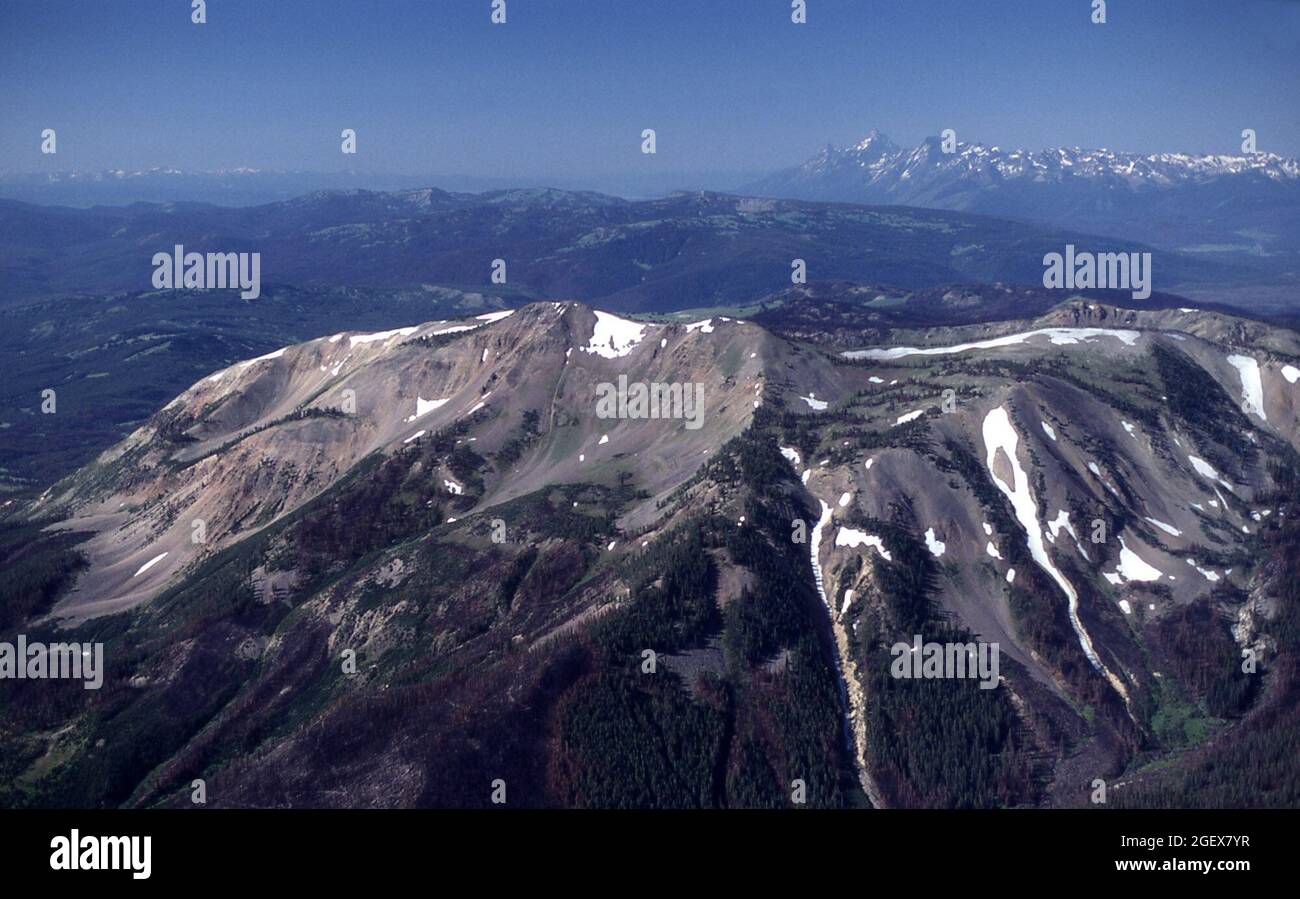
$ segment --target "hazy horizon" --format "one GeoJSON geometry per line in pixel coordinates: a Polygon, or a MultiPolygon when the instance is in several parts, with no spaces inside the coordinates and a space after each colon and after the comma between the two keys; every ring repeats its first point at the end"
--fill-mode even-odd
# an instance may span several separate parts
{"type": "Polygon", "coordinates": [[[609,190],[614,183],[680,183],[684,190],[796,165],[827,144],[852,145],[874,128],[907,146],[952,127],[961,141],[1034,150],[1064,145],[1132,152],[1239,153],[1242,128],[1256,128],[1260,151],[1300,157],[1300,131],[1291,100],[1300,84],[1300,3],[1259,0],[1228,6],[1212,2],[1109,3],[1107,24],[1091,24],[1088,2],[1049,5],[1018,0],[992,6],[953,2],[864,6],[840,0],[810,1],[807,25],[791,24],[789,4],[723,2],[704,6],[679,0],[617,10],[592,2],[509,2],[507,24],[492,25],[489,2],[434,5],[398,1],[374,7],[355,2],[209,3],[206,24],[191,23],[189,4],[147,1],[125,6],[78,2],[0,7],[0,109],[8,126],[0,136],[0,173],[12,175],[165,168],[199,172],[252,168],[284,172],[484,180],[609,190]],[[343,128],[356,129],[357,154],[339,152],[343,128]],[[641,131],[656,130],[657,154],[641,154],[641,131]],[[42,155],[40,135],[54,128],[58,153],[42,155]]]}

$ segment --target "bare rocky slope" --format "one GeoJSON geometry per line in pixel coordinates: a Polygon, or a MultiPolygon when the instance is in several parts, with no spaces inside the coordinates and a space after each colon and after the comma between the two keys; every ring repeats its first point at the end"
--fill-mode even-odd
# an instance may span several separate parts
{"type": "Polygon", "coordinates": [[[6,682],[0,701],[15,714],[0,736],[11,762],[0,795],[8,804],[188,804],[191,780],[204,777],[212,803],[226,805],[485,805],[498,778],[520,805],[789,805],[798,781],[815,805],[1083,805],[1098,777],[1136,791],[1175,760],[1232,740],[1289,691],[1287,606],[1274,547],[1290,520],[1300,409],[1300,343],[1294,333],[1210,311],[1122,309],[1076,298],[1035,319],[892,333],[889,347],[794,341],[746,321],[716,318],[686,325],[633,322],[568,301],[376,334],[337,333],[236,365],[200,380],[119,445],[45,493],[31,511],[34,520],[59,519],[31,541],[85,564],[45,606],[32,605],[28,632],[105,641],[109,672],[102,692],[6,682]],[[998,643],[1002,660],[995,690],[969,680],[892,678],[890,645],[924,640],[998,643]],[[597,399],[622,376],[629,383],[703,385],[700,418],[601,418],[597,399]],[[1243,648],[1264,660],[1254,675],[1240,669],[1243,648]]]}

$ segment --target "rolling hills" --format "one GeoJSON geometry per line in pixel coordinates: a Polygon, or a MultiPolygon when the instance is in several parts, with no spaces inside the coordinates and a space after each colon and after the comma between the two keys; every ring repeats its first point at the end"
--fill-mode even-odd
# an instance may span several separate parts
{"type": "Polygon", "coordinates": [[[300,288],[418,288],[426,284],[482,293],[502,288],[534,300],[565,296],[624,312],[659,312],[749,302],[791,283],[792,260],[804,259],[809,279],[862,281],[914,288],[957,282],[1042,283],[1043,256],[1070,243],[1099,250],[1155,251],[1155,289],[1257,282],[1260,275],[1248,266],[1153,249],[1144,242],[1097,237],[1057,226],[1047,227],[958,212],[750,198],[713,193],[680,194],[637,202],[589,192],[526,190],[463,194],[427,189],[386,193],[362,191],[323,192],[262,206],[230,208],[194,203],[153,204],[75,209],[0,201],[0,306],[70,294],[150,291],[153,255],[181,245],[189,251],[261,253],[261,281],[300,288]],[[492,282],[494,259],[505,262],[505,282],[492,282]]]}

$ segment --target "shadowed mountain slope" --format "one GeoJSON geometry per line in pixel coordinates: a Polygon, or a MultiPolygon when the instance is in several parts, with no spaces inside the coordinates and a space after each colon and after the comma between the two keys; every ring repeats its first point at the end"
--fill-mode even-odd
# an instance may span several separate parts
{"type": "Polygon", "coordinates": [[[373,334],[343,331],[209,373],[112,450],[44,493],[28,513],[58,524],[6,535],[5,552],[44,560],[29,576],[50,588],[8,627],[105,643],[106,687],[11,681],[0,685],[10,804],[186,804],[190,780],[204,776],[214,805],[487,805],[496,778],[524,805],[784,806],[800,780],[812,805],[1083,805],[1094,779],[1139,781],[1241,735],[1273,740],[1260,716],[1288,690],[1290,595],[1279,589],[1276,546],[1294,503],[1300,348],[1295,333],[1210,311],[1138,311],[1077,298],[1030,319],[894,333],[888,346],[796,341],[726,316],[679,324],[639,323],[569,301],[373,334]],[[923,641],[998,643],[1000,665],[992,680],[893,677],[891,646],[923,641]],[[701,416],[601,415],[600,397],[619,382],[703,387],[701,416]],[[1241,671],[1241,649],[1263,660],[1256,674],[1241,671]]]}

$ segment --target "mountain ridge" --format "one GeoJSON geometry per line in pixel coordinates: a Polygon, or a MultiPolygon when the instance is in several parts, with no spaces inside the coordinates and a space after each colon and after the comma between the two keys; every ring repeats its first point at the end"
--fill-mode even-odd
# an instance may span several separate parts
{"type": "Polygon", "coordinates": [[[945,153],[942,139],[930,136],[914,147],[901,147],[875,130],[855,146],[839,148],[830,145],[806,161],[744,185],[741,191],[761,195],[844,202],[889,203],[982,213],[1070,226],[1206,255],[1273,257],[1273,271],[1294,273],[1296,239],[1300,232],[1300,160],[1269,153],[1240,154],[1134,153],[1102,149],[1054,148],[1038,151],[1008,150],[979,143],[957,142],[945,153]]]}
{"type": "Polygon", "coordinates": [[[283,348],[208,374],[114,449],[46,493],[31,513],[68,516],[33,538],[19,566],[54,557],[65,566],[28,632],[106,641],[112,660],[102,697],[76,688],[63,705],[19,702],[27,684],[0,683],[26,727],[0,736],[25,776],[0,789],[6,802],[184,806],[186,783],[205,776],[213,805],[487,805],[481,784],[504,776],[522,805],[785,805],[792,778],[805,777],[813,805],[1084,805],[1095,777],[1110,779],[1232,735],[1271,693],[1238,670],[1240,649],[1258,652],[1267,683],[1286,683],[1290,655],[1262,542],[1290,522],[1286,476],[1298,455],[1300,337],[1268,325],[1195,309],[1138,310],[1074,297],[1033,319],[901,332],[884,346],[812,343],[724,315],[681,323],[634,322],[569,300],[377,333],[344,332],[283,348]],[[998,687],[984,691],[972,680],[899,680],[889,674],[889,646],[916,636],[1001,646],[998,687]],[[621,379],[703,384],[707,413],[697,430],[678,419],[602,418],[598,385],[621,379]],[[644,673],[649,647],[663,676],[644,673]],[[191,541],[199,515],[206,543],[191,541]]]}
{"type": "MultiPolygon", "coordinates": [[[[811,278],[873,281],[914,287],[954,281],[1041,282],[1043,256],[1071,244],[1099,248],[1113,246],[1113,238],[975,213],[892,206],[866,206],[690,192],[654,200],[628,201],[600,194],[552,190],[504,191],[467,195],[424,189],[404,192],[326,192],[256,207],[234,208],[188,204],[146,204],[88,209],[49,208],[0,199],[0,271],[7,275],[0,302],[9,306],[69,291],[148,290],[154,253],[170,254],[177,243],[193,251],[260,253],[262,281],[295,285],[408,288],[429,284],[465,290],[509,289],[533,298],[567,296],[625,312],[663,311],[750,301],[791,281],[793,260],[804,259],[811,278]],[[505,263],[505,281],[493,280],[495,259],[505,263]]],[[[1160,251],[1155,288],[1168,290],[1179,284],[1257,283],[1262,276],[1256,263],[1160,251]]],[[[1123,249],[1155,253],[1155,247],[1139,242],[1123,249]]]]}

